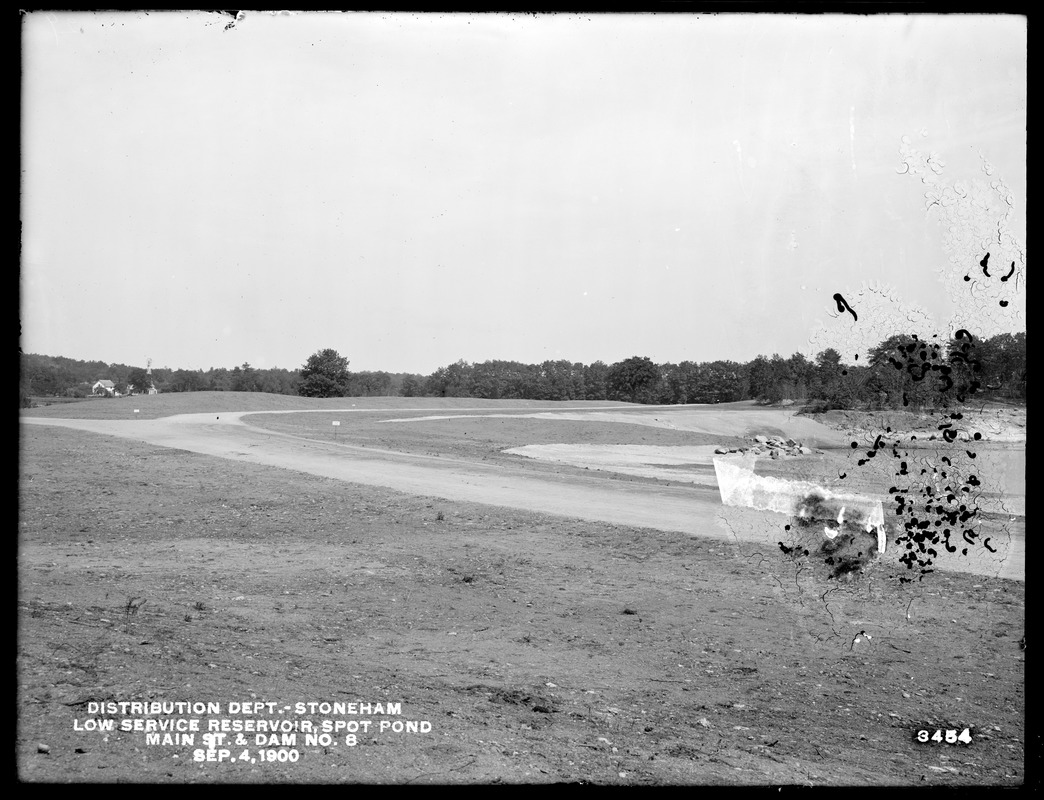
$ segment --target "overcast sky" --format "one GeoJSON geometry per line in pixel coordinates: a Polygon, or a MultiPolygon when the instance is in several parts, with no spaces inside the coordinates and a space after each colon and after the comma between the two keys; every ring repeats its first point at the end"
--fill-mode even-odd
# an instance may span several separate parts
{"type": "MultiPolygon", "coordinates": [[[[758,354],[812,352],[839,326],[886,320],[885,307],[912,308],[944,329],[963,314],[955,276],[984,255],[963,251],[965,212],[926,209],[926,182],[904,171],[901,149],[934,154],[936,185],[997,181],[1011,208],[991,264],[1018,258],[1024,288],[1027,21],[1016,16],[563,15],[245,14],[228,30],[229,17],[211,13],[35,13],[23,20],[21,346],[27,352],[172,368],[298,367],[317,349],[334,347],[358,370],[427,373],[459,359],[614,361],[639,354],[657,361],[748,360],[758,354]],[[836,311],[837,291],[864,313],[858,321],[836,311]],[[868,299],[865,282],[884,287],[868,299]]],[[[1011,281],[1011,303],[990,326],[1024,330],[1025,294],[1011,281]]],[[[998,227],[980,218],[974,232],[998,227]]],[[[970,214],[995,213],[980,202],[970,214]]]]}

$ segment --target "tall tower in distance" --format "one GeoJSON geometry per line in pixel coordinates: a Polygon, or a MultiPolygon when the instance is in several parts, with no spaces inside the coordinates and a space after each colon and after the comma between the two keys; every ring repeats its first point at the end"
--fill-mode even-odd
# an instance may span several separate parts
{"type": "Polygon", "coordinates": [[[147,367],[148,387],[145,392],[149,395],[158,394],[158,390],[155,388],[151,371],[152,358],[147,358],[147,367]]]}

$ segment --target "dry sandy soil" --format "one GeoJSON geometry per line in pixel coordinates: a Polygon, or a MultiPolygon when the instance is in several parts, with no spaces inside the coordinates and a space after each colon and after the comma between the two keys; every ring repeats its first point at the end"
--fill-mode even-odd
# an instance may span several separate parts
{"type": "Polygon", "coordinates": [[[1023,785],[1024,771],[1025,582],[1004,577],[1024,570],[1024,445],[999,433],[976,445],[996,508],[985,522],[1010,549],[992,558],[958,561],[911,584],[891,553],[847,583],[832,580],[815,558],[781,552],[787,517],[720,505],[708,449],[741,445],[755,433],[792,436],[820,450],[809,457],[758,462],[762,472],[880,494],[880,474],[854,467],[849,439],[873,434],[873,419],[811,419],[743,404],[715,408],[388,399],[321,400],[208,393],[86,402],[23,412],[20,448],[18,700],[17,766],[24,781],[730,784],[767,785],[1023,785]],[[269,719],[372,723],[350,746],[342,730],[331,744],[258,745],[252,732],[225,762],[209,761],[199,733],[192,744],[147,744],[145,732],[117,729],[142,714],[90,706],[103,701],[219,702],[220,712],[173,714],[186,720],[269,719]],[[286,704],[322,702],[401,703],[400,714],[283,710],[286,704]],[[917,732],[968,728],[972,743],[917,742],[917,732]],[[550,461],[503,451],[534,445],[585,457],[550,461]],[[429,721],[428,732],[378,731],[381,722],[429,721]],[[230,713],[229,702],[276,702],[261,714],[230,713]],[[112,719],[113,732],[77,730],[112,719]]]}

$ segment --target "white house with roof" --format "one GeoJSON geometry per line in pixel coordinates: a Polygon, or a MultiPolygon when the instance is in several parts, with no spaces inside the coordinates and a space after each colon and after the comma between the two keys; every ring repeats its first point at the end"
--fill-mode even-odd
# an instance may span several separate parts
{"type": "Polygon", "coordinates": [[[104,379],[96,381],[92,386],[91,389],[92,394],[99,395],[118,396],[114,384],[111,380],[104,379]]]}

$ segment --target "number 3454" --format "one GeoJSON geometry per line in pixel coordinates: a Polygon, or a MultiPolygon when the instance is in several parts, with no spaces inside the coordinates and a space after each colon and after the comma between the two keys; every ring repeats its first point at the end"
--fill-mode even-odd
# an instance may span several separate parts
{"type": "Polygon", "coordinates": [[[955,729],[949,729],[944,731],[941,729],[937,729],[933,732],[923,729],[917,731],[915,737],[916,741],[920,743],[927,743],[931,742],[953,744],[961,743],[964,744],[969,744],[973,741],[968,727],[959,732],[955,729]]]}

